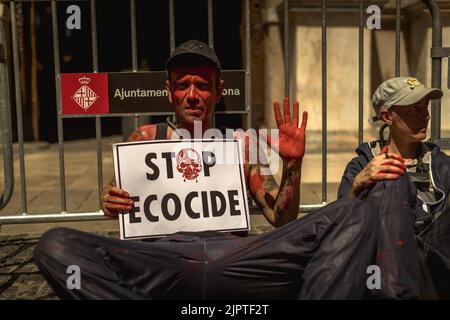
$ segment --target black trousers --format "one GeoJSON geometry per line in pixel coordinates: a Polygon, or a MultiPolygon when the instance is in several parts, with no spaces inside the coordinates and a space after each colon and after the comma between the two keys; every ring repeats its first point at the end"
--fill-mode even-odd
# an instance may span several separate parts
{"type": "Polygon", "coordinates": [[[34,252],[35,261],[44,276],[60,298],[65,299],[295,299],[356,299],[364,297],[367,292],[367,268],[371,264],[376,245],[378,225],[378,216],[370,205],[359,199],[344,199],[335,202],[303,218],[292,222],[280,228],[257,236],[241,237],[225,235],[213,232],[207,236],[203,233],[175,234],[153,242],[137,241],[125,241],[103,237],[67,228],[52,229],[43,235],[34,252]],[[70,265],[77,265],[81,272],[81,289],[68,289],[66,282],[69,276],[67,270],[70,265]]]}
{"type": "Polygon", "coordinates": [[[370,292],[377,297],[392,299],[418,299],[423,291],[423,280],[420,260],[414,228],[415,215],[413,210],[417,196],[412,191],[410,182],[404,174],[398,180],[380,181],[371,189],[359,195],[377,211],[379,225],[375,263],[380,268],[381,282],[381,288],[370,292]]]}
{"type": "Polygon", "coordinates": [[[424,287],[422,296],[427,299],[450,299],[450,208],[446,208],[442,213],[424,232],[416,236],[421,264],[424,281],[424,287]]]}
{"type": "Polygon", "coordinates": [[[415,221],[416,217],[414,211],[418,200],[412,184],[406,176],[401,176],[398,180],[378,182],[372,189],[359,196],[377,211],[379,225],[375,263],[380,268],[381,282],[381,288],[372,290],[371,294],[378,298],[391,299],[425,299],[450,298],[450,208],[444,207],[438,218],[418,235],[415,231],[415,221]]]}

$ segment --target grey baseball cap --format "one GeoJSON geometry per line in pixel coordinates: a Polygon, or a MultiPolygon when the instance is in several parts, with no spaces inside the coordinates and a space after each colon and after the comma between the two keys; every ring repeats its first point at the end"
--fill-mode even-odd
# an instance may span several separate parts
{"type": "Polygon", "coordinates": [[[220,73],[221,67],[220,62],[214,50],[208,45],[198,40],[190,40],[181,44],[175,48],[170,57],[166,62],[166,69],[169,70],[175,66],[179,64],[184,64],[197,63],[201,61],[207,62],[217,68],[220,73]]]}
{"type": "Polygon", "coordinates": [[[413,77],[397,77],[385,81],[377,88],[372,97],[372,105],[376,114],[376,119],[380,118],[381,111],[386,110],[394,106],[407,106],[415,104],[427,96],[430,99],[439,99],[443,96],[443,92],[439,89],[435,88],[427,88],[417,79],[413,77]]]}

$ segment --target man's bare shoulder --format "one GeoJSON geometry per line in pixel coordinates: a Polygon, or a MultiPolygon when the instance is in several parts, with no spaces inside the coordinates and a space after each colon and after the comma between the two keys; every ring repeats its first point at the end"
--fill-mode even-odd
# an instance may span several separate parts
{"type": "Polygon", "coordinates": [[[128,141],[132,142],[137,141],[155,140],[155,134],[156,136],[157,125],[155,124],[147,124],[141,126],[134,130],[132,134],[129,136],[128,141]]]}
{"type": "MultiPolygon", "coordinates": [[[[128,141],[132,142],[136,141],[140,141],[155,140],[157,128],[157,124],[146,124],[141,126],[134,130],[132,134],[129,136],[128,141]]],[[[167,133],[166,137],[167,139],[171,139],[172,134],[173,130],[170,126],[167,129],[167,133]]]]}

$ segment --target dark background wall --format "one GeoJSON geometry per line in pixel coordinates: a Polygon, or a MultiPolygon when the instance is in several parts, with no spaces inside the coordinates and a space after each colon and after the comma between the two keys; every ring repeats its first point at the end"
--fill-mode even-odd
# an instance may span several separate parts
{"type": "MultiPolygon", "coordinates": [[[[98,0],[96,5],[97,19],[98,59],[100,72],[128,71],[132,69],[130,11],[129,1],[121,0],[98,0]]],[[[49,2],[36,2],[36,35],[38,70],[39,115],[39,140],[57,142],[57,128],[52,29],[51,21],[51,6],[49,2]]],[[[91,23],[89,1],[85,2],[58,2],[58,13],[60,56],[60,72],[92,72],[91,23]],[[70,14],[66,13],[67,7],[73,4],[79,5],[81,9],[81,30],[67,30],[66,21],[70,14]]],[[[136,0],[137,45],[139,70],[164,70],[164,63],[170,54],[169,31],[169,9],[167,0],[136,0]]],[[[214,45],[224,69],[242,69],[242,41],[241,36],[242,0],[215,0],[213,16],[214,20],[214,45]]],[[[193,38],[208,42],[207,0],[175,0],[175,17],[176,45],[193,38]]],[[[95,137],[95,119],[64,119],[64,140],[95,137]]],[[[29,26],[30,8],[29,3],[23,3],[25,61],[20,62],[29,71],[30,59],[30,30],[29,26]]],[[[122,134],[122,122],[120,118],[103,118],[102,123],[102,135],[122,134]]],[[[241,126],[242,120],[240,115],[222,115],[217,118],[217,125],[237,128],[241,126]]],[[[32,139],[30,123],[30,102],[27,97],[23,102],[24,106],[24,132],[26,140],[32,139]]],[[[152,117],[151,122],[161,121],[162,117],[152,117]]]]}

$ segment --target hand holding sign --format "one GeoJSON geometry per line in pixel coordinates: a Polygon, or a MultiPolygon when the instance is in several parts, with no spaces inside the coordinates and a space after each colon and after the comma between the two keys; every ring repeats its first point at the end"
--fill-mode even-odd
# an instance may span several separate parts
{"type": "Polygon", "coordinates": [[[280,157],[289,162],[298,162],[303,158],[305,151],[305,133],[308,115],[306,111],[303,112],[301,128],[298,127],[299,121],[299,102],[294,102],[294,112],[293,119],[291,119],[289,104],[289,97],[284,97],[284,120],[280,110],[279,102],[274,102],[274,111],[275,117],[279,131],[279,137],[278,141],[271,141],[270,137],[267,137],[267,143],[272,147],[278,150],[280,157]]]}
{"type": "Polygon", "coordinates": [[[102,208],[104,213],[106,217],[110,218],[117,219],[119,213],[123,211],[131,211],[133,207],[133,200],[129,199],[129,194],[125,191],[117,187],[116,187],[114,183],[108,183],[104,188],[102,192],[102,208]]]}

